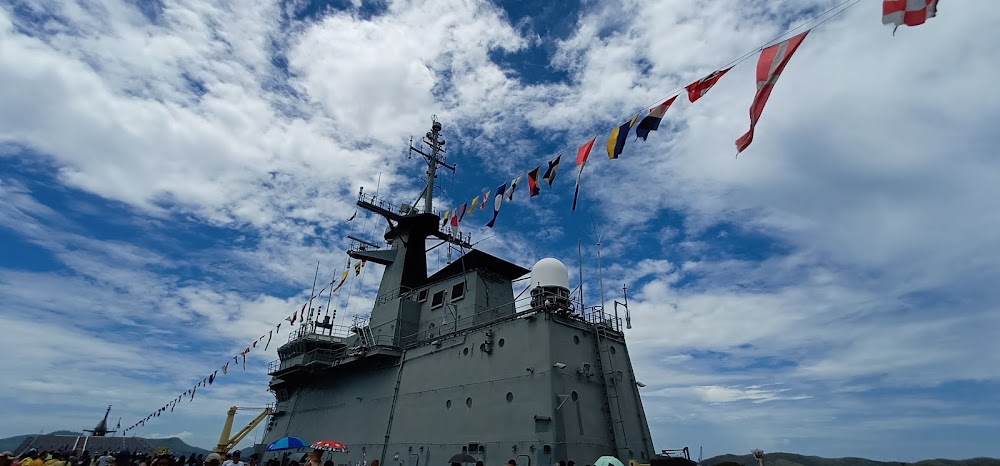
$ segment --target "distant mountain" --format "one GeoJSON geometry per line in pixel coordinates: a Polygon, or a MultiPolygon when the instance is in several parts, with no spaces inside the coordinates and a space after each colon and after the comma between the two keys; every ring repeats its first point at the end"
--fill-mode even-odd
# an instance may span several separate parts
{"type": "MultiPolygon", "coordinates": [[[[916,463],[892,462],[876,461],[863,458],[850,457],[840,458],[826,458],[814,456],[807,456],[790,453],[782,453],[767,453],[765,457],[766,466],[904,466],[1000,466],[1000,459],[988,458],[976,458],[959,460],[937,459],[924,460],[916,463]]],[[[756,466],[756,461],[752,455],[734,455],[728,454],[710,458],[702,461],[702,466],[756,466]],[[722,463],[736,463],[723,465],[722,463]]]]}
{"type": "Polygon", "coordinates": [[[146,438],[145,440],[154,447],[159,448],[168,448],[172,454],[188,456],[193,453],[207,455],[212,451],[190,445],[185,442],[182,439],[175,437],[169,438],[158,438],[154,439],[146,438]]]}
{"type": "MultiPolygon", "coordinates": [[[[0,452],[7,451],[12,451],[20,445],[24,440],[26,438],[36,434],[24,434],[11,437],[0,439],[0,452]]],[[[57,431],[50,434],[55,435],[83,435],[80,433],[69,431],[57,431]]]]}
{"type": "Polygon", "coordinates": [[[0,439],[0,451],[12,451],[19,446],[28,435],[20,435],[16,436],[0,439]]]}
{"type": "MultiPolygon", "coordinates": [[[[178,455],[189,455],[193,453],[207,455],[212,451],[190,445],[175,436],[171,438],[151,439],[144,439],[153,446],[159,448],[167,447],[171,453],[178,455]]],[[[253,447],[247,447],[240,450],[243,458],[248,458],[252,451],[253,447]]]]}

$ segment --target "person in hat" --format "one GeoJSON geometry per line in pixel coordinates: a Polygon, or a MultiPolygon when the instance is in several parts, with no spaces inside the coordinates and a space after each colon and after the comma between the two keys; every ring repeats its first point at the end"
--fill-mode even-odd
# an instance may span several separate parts
{"type": "Polygon", "coordinates": [[[217,453],[211,453],[205,457],[204,462],[204,466],[220,466],[224,460],[223,456],[217,453]]]}

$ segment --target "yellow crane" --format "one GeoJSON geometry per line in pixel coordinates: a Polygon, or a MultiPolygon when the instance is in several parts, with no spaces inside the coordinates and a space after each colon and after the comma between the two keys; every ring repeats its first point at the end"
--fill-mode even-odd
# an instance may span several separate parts
{"type": "Polygon", "coordinates": [[[234,406],[229,409],[227,417],[220,436],[219,442],[214,451],[220,454],[226,454],[250,433],[260,422],[273,413],[273,408],[269,407],[263,408],[251,408],[234,406]],[[255,418],[236,434],[231,436],[231,432],[235,416],[238,410],[259,410],[263,410],[255,418]]]}

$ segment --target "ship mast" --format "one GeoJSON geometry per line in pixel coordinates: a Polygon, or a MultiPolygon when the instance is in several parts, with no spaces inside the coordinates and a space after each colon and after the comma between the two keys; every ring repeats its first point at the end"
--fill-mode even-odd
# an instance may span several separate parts
{"type": "MultiPolygon", "coordinates": [[[[472,248],[471,235],[444,229],[440,216],[433,212],[433,197],[434,181],[439,167],[454,171],[455,167],[444,160],[444,148],[445,142],[441,136],[442,124],[435,120],[423,141],[431,148],[426,152],[411,145],[410,150],[426,157],[428,180],[421,196],[424,200],[423,210],[407,204],[397,207],[387,201],[360,190],[357,206],[383,217],[388,224],[384,235],[385,245],[354,238],[347,254],[355,259],[385,266],[376,304],[373,308],[369,323],[373,328],[397,320],[399,316],[400,297],[425,284],[428,277],[425,242],[430,237],[468,249],[472,248]]],[[[407,334],[398,324],[394,332],[397,336],[407,334]]]]}
{"type": "Polygon", "coordinates": [[[446,152],[444,148],[446,141],[439,136],[443,126],[434,118],[432,121],[432,130],[426,133],[423,141],[430,146],[430,155],[410,145],[410,151],[418,153],[427,159],[428,165],[427,174],[428,176],[425,189],[422,196],[424,200],[424,205],[423,212],[428,213],[433,213],[433,194],[435,183],[437,168],[439,165],[454,172],[456,166],[447,164],[442,154],[446,152]]]}

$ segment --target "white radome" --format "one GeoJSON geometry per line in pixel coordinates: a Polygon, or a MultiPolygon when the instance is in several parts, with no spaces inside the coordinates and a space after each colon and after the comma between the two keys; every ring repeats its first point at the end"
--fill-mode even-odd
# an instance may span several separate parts
{"type": "Polygon", "coordinates": [[[543,258],[534,265],[531,270],[531,281],[532,287],[540,286],[545,287],[560,287],[569,290],[569,280],[568,271],[565,265],[560,261],[554,258],[543,258]]]}

